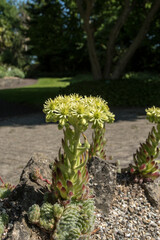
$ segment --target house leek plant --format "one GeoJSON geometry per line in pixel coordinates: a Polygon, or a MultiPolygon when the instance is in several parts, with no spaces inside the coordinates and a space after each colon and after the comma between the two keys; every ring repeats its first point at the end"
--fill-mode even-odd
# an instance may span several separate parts
{"type": "Polygon", "coordinates": [[[158,147],[160,140],[160,108],[153,107],[151,108],[146,109],[147,116],[146,118],[151,122],[156,124],[156,128],[155,126],[153,126],[151,131],[148,136],[145,143],[141,144],[139,148],[134,156],[134,166],[133,164],[130,170],[131,173],[135,174],[136,178],[135,179],[136,181],[140,180],[140,182],[147,181],[152,181],[156,179],[160,176],[160,172],[159,165],[160,161],[156,159],[159,155],[159,147],[158,147]]]}
{"type": "Polygon", "coordinates": [[[102,145],[101,148],[96,147],[98,143],[102,143],[104,128],[106,122],[113,122],[114,116],[110,111],[107,103],[99,97],[83,97],[76,94],[72,94],[68,96],[59,96],[54,99],[49,99],[45,102],[43,111],[46,115],[46,122],[53,122],[58,123],[58,128],[63,130],[64,136],[62,140],[62,146],[59,150],[58,157],[52,165],[52,182],[50,186],[50,190],[56,200],[55,202],[49,202],[45,201],[41,207],[35,204],[30,207],[28,215],[29,221],[38,225],[51,233],[51,239],[60,240],[79,239],[80,236],[86,236],[86,240],[94,226],[94,204],[93,195],[88,186],[89,177],[87,167],[87,162],[91,153],[99,151],[102,153],[102,145]],[[95,132],[94,137],[94,142],[92,145],[92,152],[90,146],[90,145],[84,133],[88,127],[90,123],[95,132]],[[96,135],[102,131],[102,135],[100,138],[96,135]],[[59,215],[56,214],[58,210],[59,215]]]}

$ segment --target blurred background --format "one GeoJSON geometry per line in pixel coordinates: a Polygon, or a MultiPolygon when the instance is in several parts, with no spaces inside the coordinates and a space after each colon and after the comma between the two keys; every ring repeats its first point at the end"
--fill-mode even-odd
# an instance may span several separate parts
{"type": "Polygon", "coordinates": [[[42,109],[44,101],[49,98],[53,98],[59,94],[68,94],[74,92],[89,95],[99,95],[109,102],[109,106],[126,107],[145,107],[154,105],[159,106],[160,100],[160,0],[153,0],[87,0],[0,0],[0,92],[1,116],[6,114],[12,110],[9,106],[14,103],[18,112],[19,105],[26,105],[23,109],[38,110],[42,109]]]}

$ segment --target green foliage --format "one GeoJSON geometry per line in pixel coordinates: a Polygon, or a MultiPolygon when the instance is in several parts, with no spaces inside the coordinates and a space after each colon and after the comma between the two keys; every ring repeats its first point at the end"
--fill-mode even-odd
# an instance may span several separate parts
{"type": "Polygon", "coordinates": [[[62,78],[42,78],[34,85],[21,88],[17,89],[10,89],[0,90],[0,94],[1,98],[9,102],[25,103],[30,105],[31,109],[33,107],[40,109],[46,99],[50,98],[54,98],[60,94],[65,95],[63,94],[79,93],[80,95],[93,96],[99,96],[106,100],[106,101],[110,103],[110,106],[125,107],[148,107],[154,105],[160,106],[159,91],[160,93],[160,75],[153,73],[133,73],[131,74],[127,74],[128,78],[126,78],[108,82],[96,82],[91,80],[91,75],[78,75],[74,77],[62,78]]]}
{"type": "Polygon", "coordinates": [[[12,66],[2,65],[0,67],[0,78],[7,77],[15,77],[24,78],[25,76],[24,72],[20,69],[16,67],[12,66]]]}
{"type": "Polygon", "coordinates": [[[65,208],[58,203],[55,203],[53,206],[54,216],[56,219],[60,219],[61,215],[62,216],[64,209],[65,208]]]}
{"type": "Polygon", "coordinates": [[[82,56],[84,56],[84,51],[87,56],[85,49],[86,47],[85,41],[83,38],[83,32],[81,28],[81,24],[78,15],[73,6],[69,6],[63,1],[51,1],[35,0],[27,4],[27,11],[29,15],[27,34],[30,40],[28,41],[29,49],[28,54],[31,54],[33,56],[37,56],[37,60],[40,64],[40,70],[48,72],[60,73],[75,71],[77,70],[77,66],[85,66],[85,62],[82,61],[82,56]]]}
{"type": "Polygon", "coordinates": [[[7,212],[0,212],[0,240],[2,237],[2,235],[4,231],[6,226],[7,226],[9,220],[9,216],[5,213],[7,212]]]}
{"type": "Polygon", "coordinates": [[[94,227],[95,216],[94,213],[94,203],[93,199],[87,199],[89,200],[81,201],[72,201],[68,203],[63,206],[63,202],[62,201],[62,205],[58,203],[52,204],[47,202],[43,203],[41,207],[40,207],[36,204],[32,205],[29,209],[28,214],[28,218],[31,223],[36,224],[45,230],[52,233],[55,240],[62,240],[77,239],[82,235],[86,235],[86,238],[87,237],[94,227]]]}
{"type": "Polygon", "coordinates": [[[28,214],[28,218],[31,223],[41,225],[39,226],[47,231],[52,231],[54,227],[55,222],[54,217],[54,213],[53,206],[52,204],[45,202],[41,207],[41,208],[36,204],[32,205],[29,209],[28,214]]]}
{"type": "Polygon", "coordinates": [[[147,119],[151,122],[157,123],[157,130],[154,126],[152,129],[148,136],[148,137],[145,143],[141,144],[140,148],[139,149],[134,156],[134,161],[135,165],[130,169],[131,173],[137,174],[140,179],[140,181],[150,181],[154,180],[160,176],[160,170],[158,165],[158,161],[156,161],[157,156],[158,158],[159,152],[159,147],[158,147],[160,140],[160,109],[158,108],[153,107],[146,110],[147,114],[147,119]]]}
{"type": "Polygon", "coordinates": [[[40,216],[40,209],[39,205],[36,204],[32,205],[29,209],[28,213],[28,217],[29,221],[35,224],[39,222],[40,216]]]}
{"type": "Polygon", "coordinates": [[[0,184],[0,199],[2,199],[6,198],[10,195],[12,191],[15,187],[16,186],[13,186],[9,183],[4,183],[1,177],[0,176],[0,180],[2,184],[1,186],[0,184]]]}
{"type": "Polygon", "coordinates": [[[6,73],[6,72],[3,66],[0,66],[0,78],[1,78],[5,77],[6,73]]]}
{"type": "Polygon", "coordinates": [[[28,64],[28,56],[24,55],[25,49],[26,48],[24,32],[23,32],[25,27],[23,26],[25,25],[24,12],[22,6],[18,8],[17,6],[12,3],[15,1],[11,1],[4,0],[0,1],[0,53],[1,57],[0,58],[0,62],[4,64],[17,66],[18,68],[22,68],[23,66],[28,64]]]}
{"type": "Polygon", "coordinates": [[[87,234],[88,234],[93,230],[94,226],[95,217],[94,214],[94,201],[90,199],[84,201],[72,202],[67,205],[64,211],[62,216],[57,225],[57,227],[53,237],[56,240],[78,240],[81,235],[85,234],[87,239],[87,234]]]}
{"type": "Polygon", "coordinates": [[[82,95],[93,96],[100,96],[108,102],[110,103],[110,106],[124,106],[122,107],[131,106],[133,107],[138,106],[144,107],[154,105],[160,105],[159,91],[160,91],[160,74],[149,73],[143,72],[145,73],[128,73],[125,78],[112,81],[105,82],[85,81],[74,83],[67,87],[60,90],[60,94],[66,94],[77,93],[82,95]]]}
{"type": "Polygon", "coordinates": [[[6,187],[4,186],[0,186],[0,199],[2,199],[6,198],[10,195],[12,190],[10,189],[6,186],[6,187]]]}
{"type": "MultiPolygon", "coordinates": [[[[75,0],[51,1],[35,0],[27,4],[27,10],[29,17],[27,35],[30,40],[28,43],[29,49],[28,54],[38,57],[38,61],[40,64],[40,69],[42,70],[56,73],[61,72],[79,72],[90,69],[88,53],[87,52],[87,37],[83,27],[83,21],[80,17],[75,0]]],[[[106,58],[106,51],[109,39],[112,30],[124,9],[126,2],[121,0],[117,1],[106,1],[98,0],[94,2],[94,6],[89,17],[90,22],[89,23],[96,48],[97,55],[100,61],[101,68],[103,69],[106,58]]],[[[113,67],[128,48],[137,34],[137,25],[139,29],[151,8],[153,1],[135,1],[130,1],[131,5],[133,3],[129,16],[116,40],[114,47],[114,53],[112,59],[113,67]]],[[[158,69],[159,61],[158,54],[160,50],[159,45],[159,31],[160,21],[158,13],[157,13],[149,31],[135,55],[131,63],[128,68],[128,71],[141,71],[149,69],[154,70],[158,69]]],[[[118,34],[116,30],[114,35],[118,34]]]]}
{"type": "Polygon", "coordinates": [[[53,205],[49,203],[43,203],[43,204],[40,209],[40,216],[39,223],[41,227],[48,231],[52,231],[54,228],[55,221],[54,218],[54,212],[53,205]]]}

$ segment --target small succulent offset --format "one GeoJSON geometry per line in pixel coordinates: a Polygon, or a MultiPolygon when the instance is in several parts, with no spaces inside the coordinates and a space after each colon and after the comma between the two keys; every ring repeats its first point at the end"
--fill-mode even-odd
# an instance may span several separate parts
{"type": "Polygon", "coordinates": [[[158,157],[159,153],[159,147],[158,147],[160,140],[160,108],[152,107],[153,108],[148,108],[146,111],[147,115],[147,119],[151,122],[157,124],[156,128],[153,126],[151,131],[148,136],[145,143],[141,144],[139,148],[134,156],[134,161],[135,165],[132,166],[130,170],[131,173],[135,174],[136,178],[135,177],[135,181],[141,181],[139,182],[148,181],[152,181],[156,179],[160,176],[160,172],[159,165],[160,161],[155,159],[158,157]]]}
{"type": "Polygon", "coordinates": [[[8,197],[11,193],[15,187],[16,186],[14,186],[9,183],[4,183],[4,182],[0,176],[0,180],[2,184],[1,186],[0,184],[0,199],[3,199],[8,197]]]}
{"type": "Polygon", "coordinates": [[[6,212],[0,212],[0,239],[1,239],[4,232],[5,228],[8,223],[9,218],[6,212]]]}
{"type": "Polygon", "coordinates": [[[87,129],[90,122],[95,132],[94,135],[94,142],[92,145],[92,156],[99,151],[102,156],[102,147],[104,147],[104,130],[105,122],[113,122],[114,116],[109,110],[107,103],[99,97],[83,97],[76,94],[72,94],[68,96],[57,96],[54,100],[50,99],[45,102],[43,111],[46,115],[46,122],[58,122],[58,128],[63,129],[64,137],[62,140],[62,145],[63,151],[59,150],[58,159],[55,160],[51,167],[52,171],[52,182],[50,186],[50,190],[54,200],[46,199],[40,208],[37,204],[30,207],[28,215],[29,220],[47,231],[51,233],[51,239],[60,240],[78,239],[83,236],[86,240],[93,229],[95,217],[94,212],[94,202],[93,195],[88,186],[89,175],[86,164],[89,158],[89,154],[91,155],[90,145],[84,133],[87,129]],[[101,143],[101,148],[97,147],[99,143],[101,143]],[[82,138],[84,142],[80,142],[82,138]]]}

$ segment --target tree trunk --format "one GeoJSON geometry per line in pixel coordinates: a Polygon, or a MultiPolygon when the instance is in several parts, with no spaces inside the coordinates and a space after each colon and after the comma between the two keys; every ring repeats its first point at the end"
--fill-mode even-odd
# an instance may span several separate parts
{"type": "Polygon", "coordinates": [[[116,23],[111,31],[107,45],[106,59],[105,63],[104,72],[104,78],[107,79],[111,76],[110,75],[112,65],[112,61],[114,52],[115,42],[119,34],[121,29],[126,21],[129,15],[131,8],[130,0],[125,0],[125,5],[123,10],[116,23]]]}
{"type": "Polygon", "coordinates": [[[151,8],[151,9],[146,17],[146,18],[141,27],[136,37],[133,41],[132,43],[125,54],[122,57],[117,64],[113,73],[111,79],[116,80],[114,79],[119,79],[122,75],[128,63],[141,43],[149,29],[151,23],[154,17],[154,16],[159,9],[160,7],[160,0],[155,0],[151,8]]]}
{"type": "Polygon", "coordinates": [[[89,55],[92,71],[94,79],[95,80],[102,80],[102,75],[101,68],[99,63],[98,58],[96,53],[95,44],[92,32],[89,26],[84,26],[86,31],[87,37],[87,43],[89,55]]]}
{"type": "Polygon", "coordinates": [[[98,60],[98,59],[95,46],[94,37],[94,36],[90,22],[90,17],[94,4],[95,0],[76,0],[78,9],[80,13],[82,20],[83,18],[84,24],[84,29],[87,35],[87,43],[89,55],[92,71],[93,76],[94,80],[101,80],[102,78],[102,74],[100,64],[98,60]],[[85,9],[84,7],[85,4],[85,9]]]}

